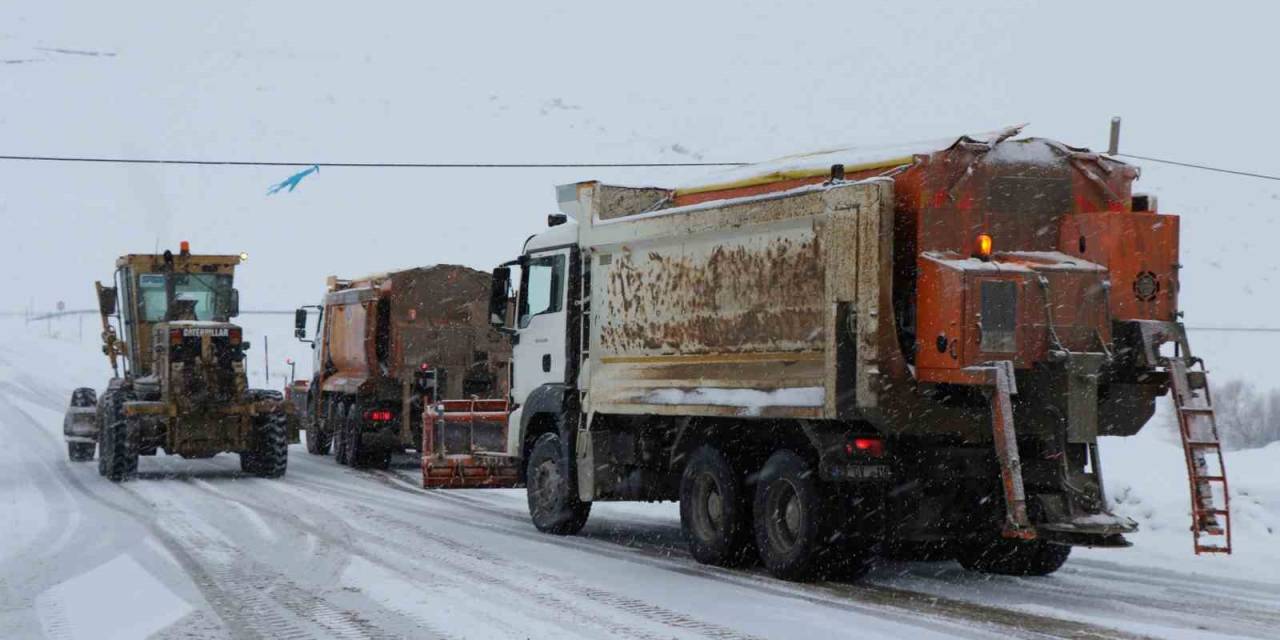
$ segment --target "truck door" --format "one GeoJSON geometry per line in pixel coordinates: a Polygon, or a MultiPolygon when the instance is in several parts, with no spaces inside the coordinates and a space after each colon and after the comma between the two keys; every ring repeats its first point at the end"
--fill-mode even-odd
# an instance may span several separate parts
{"type": "Polygon", "coordinates": [[[524,404],[530,393],[545,383],[565,383],[567,322],[566,303],[566,286],[570,248],[562,248],[541,252],[530,252],[528,264],[521,270],[521,283],[516,322],[517,339],[513,349],[513,370],[512,400],[518,404],[524,404]]]}

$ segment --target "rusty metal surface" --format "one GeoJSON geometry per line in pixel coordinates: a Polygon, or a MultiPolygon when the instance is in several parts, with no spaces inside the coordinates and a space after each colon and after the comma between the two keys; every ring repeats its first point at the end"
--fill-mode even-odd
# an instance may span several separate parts
{"type": "Polygon", "coordinates": [[[597,220],[583,232],[592,270],[591,402],[599,410],[680,415],[741,415],[815,417],[833,416],[835,404],[834,332],[837,302],[854,303],[859,282],[857,253],[860,216],[880,214],[883,185],[870,183],[818,187],[779,196],[664,212],[660,215],[597,220]]]}

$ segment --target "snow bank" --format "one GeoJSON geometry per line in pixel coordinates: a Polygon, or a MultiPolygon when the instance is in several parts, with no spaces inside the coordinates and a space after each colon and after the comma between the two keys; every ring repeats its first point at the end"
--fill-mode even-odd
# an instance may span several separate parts
{"type": "Polygon", "coordinates": [[[1162,417],[1158,414],[1139,435],[1128,438],[1101,438],[1101,458],[1108,498],[1115,513],[1139,521],[1140,531],[1129,536],[1135,547],[1122,550],[1076,550],[1080,557],[1203,573],[1280,582],[1280,473],[1275,472],[1280,459],[1280,442],[1258,449],[1225,452],[1224,459],[1230,487],[1233,531],[1233,552],[1232,556],[1194,554],[1192,543],[1189,488],[1183,453],[1174,433],[1160,428],[1162,417]]]}

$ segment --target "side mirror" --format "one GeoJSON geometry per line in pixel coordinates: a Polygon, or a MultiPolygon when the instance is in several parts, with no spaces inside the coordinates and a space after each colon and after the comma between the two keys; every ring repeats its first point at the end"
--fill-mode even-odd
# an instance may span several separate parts
{"type": "Polygon", "coordinates": [[[228,318],[233,318],[238,316],[240,312],[239,295],[237,289],[233,288],[230,292],[230,296],[228,314],[228,318]]]}
{"type": "Polygon", "coordinates": [[[509,294],[508,296],[511,271],[508,266],[494,268],[491,285],[491,294],[489,308],[490,324],[501,328],[507,326],[507,319],[509,294]]]}
{"type": "Polygon", "coordinates": [[[96,282],[95,284],[100,312],[103,316],[110,316],[116,314],[117,298],[117,291],[115,287],[103,287],[100,282],[96,282]]]}
{"type": "Polygon", "coordinates": [[[300,340],[305,340],[306,336],[306,323],[308,314],[306,308],[298,308],[295,312],[295,337],[300,340]]]}

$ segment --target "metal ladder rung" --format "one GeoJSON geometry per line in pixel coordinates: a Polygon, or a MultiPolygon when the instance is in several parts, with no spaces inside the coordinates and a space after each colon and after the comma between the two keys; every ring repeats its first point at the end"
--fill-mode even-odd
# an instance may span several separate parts
{"type": "Polygon", "coordinates": [[[1207,414],[1213,414],[1215,410],[1211,407],[1199,407],[1181,406],[1177,409],[1184,413],[1207,414]]]}
{"type": "Polygon", "coordinates": [[[1229,515],[1229,510],[1224,508],[1219,508],[1207,509],[1199,508],[1195,510],[1197,514],[1225,515],[1229,515]]]}
{"type": "Polygon", "coordinates": [[[1199,481],[1212,482],[1226,482],[1226,476],[1208,475],[1205,476],[1195,476],[1195,480],[1199,481]]]}
{"type": "Polygon", "coordinates": [[[1214,448],[1221,448],[1221,443],[1213,441],[1195,441],[1189,440],[1185,442],[1189,446],[1195,447],[1214,448]]]}

